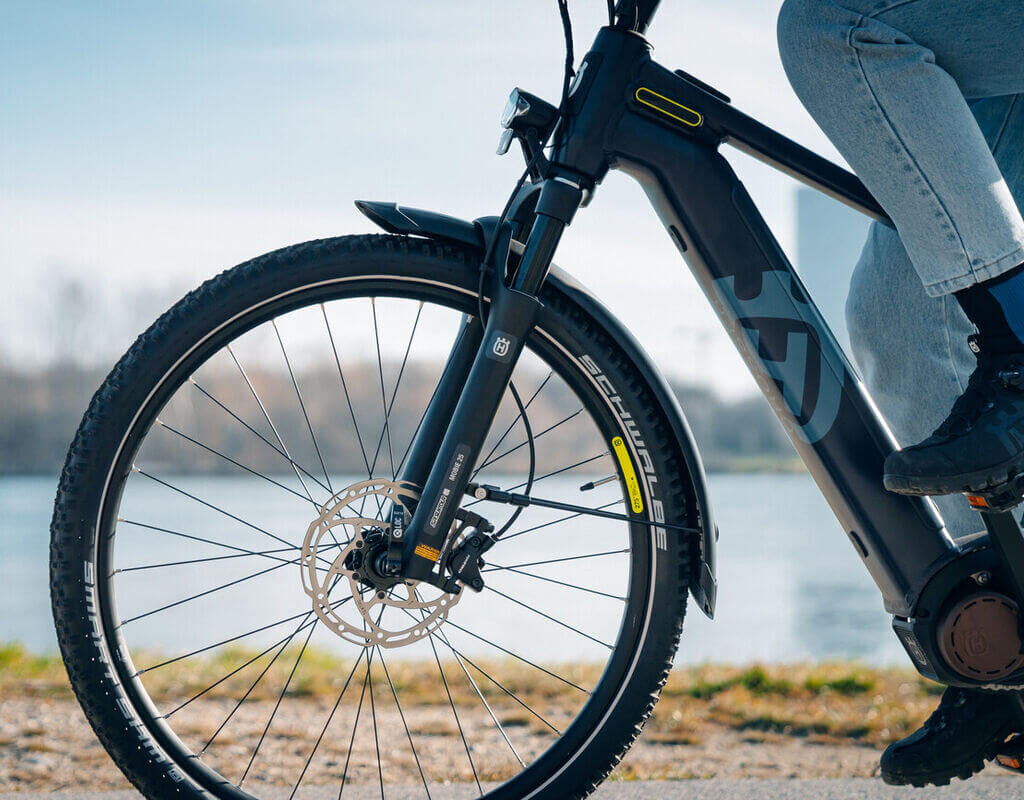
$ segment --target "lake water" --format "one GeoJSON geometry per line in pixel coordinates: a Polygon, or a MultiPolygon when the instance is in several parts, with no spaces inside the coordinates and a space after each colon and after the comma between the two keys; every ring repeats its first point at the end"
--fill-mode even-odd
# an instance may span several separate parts
{"type": "MultiPolygon", "coordinates": [[[[774,662],[853,658],[880,665],[908,662],[892,632],[879,595],[839,525],[807,474],[716,474],[709,477],[711,498],[721,531],[718,555],[719,596],[716,620],[708,621],[691,604],[677,663],[770,661],[774,662]]],[[[0,477],[0,641],[18,641],[37,651],[52,651],[56,648],[49,608],[47,566],[48,528],[56,480],[37,477],[0,477]]],[[[538,620],[536,626],[510,618],[501,643],[551,662],[596,656],[565,630],[538,620]]],[[[138,608],[151,608],[165,596],[180,596],[182,572],[177,569],[135,573],[138,608]]],[[[146,626],[142,645],[168,650],[199,646],[193,637],[222,629],[204,624],[199,635],[189,621],[171,626],[146,626]]],[[[227,490],[247,509],[269,502],[264,484],[235,478],[203,478],[203,488],[227,490]]],[[[494,563],[519,564],[559,555],[547,539],[523,536],[516,550],[492,553],[494,563]]],[[[139,535],[133,547],[157,561],[171,553],[183,558],[182,544],[139,535]]],[[[615,577],[596,559],[575,565],[576,575],[585,575],[589,585],[614,589],[615,577]]],[[[291,600],[298,584],[289,567],[277,574],[287,576],[286,589],[269,589],[262,598],[271,613],[283,599],[291,600]]],[[[575,599],[569,620],[583,628],[597,606],[575,599]]],[[[574,479],[557,486],[553,481],[543,496],[569,498],[581,481],[574,479]]],[[[466,601],[453,611],[463,625],[475,625],[474,609],[466,601]]],[[[593,526],[580,524],[575,535],[593,536],[597,547],[604,541],[593,526]]],[[[134,497],[140,510],[153,500],[146,493],[134,497]]],[[[521,584],[498,584],[510,593],[528,590],[521,584]]],[[[231,616],[224,614],[224,632],[232,631],[231,616]]],[[[127,615],[118,598],[122,619],[127,615]]]]}

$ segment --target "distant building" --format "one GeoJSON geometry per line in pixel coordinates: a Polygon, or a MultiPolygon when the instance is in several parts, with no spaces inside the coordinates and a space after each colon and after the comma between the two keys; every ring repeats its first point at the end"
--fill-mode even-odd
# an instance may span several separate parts
{"type": "Polygon", "coordinates": [[[842,345],[849,353],[849,343],[846,331],[844,308],[851,276],[866,239],[870,220],[865,216],[815,190],[800,186],[796,194],[796,243],[795,263],[802,279],[842,345]]]}

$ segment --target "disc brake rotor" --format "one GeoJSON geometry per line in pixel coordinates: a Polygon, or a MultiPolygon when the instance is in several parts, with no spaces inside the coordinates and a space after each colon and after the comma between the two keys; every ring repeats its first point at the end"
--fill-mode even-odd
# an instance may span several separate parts
{"type": "Polygon", "coordinates": [[[395,648],[414,643],[440,628],[461,595],[442,592],[429,584],[417,581],[387,580],[376,572],[374,563],[379,553],[374,542],[386,541],[391,524],[361,514],[367,505],[378,512],[388,501],[407,510],[409,501],[415,501],[419,495],[412,485],[401,481],[367,480],[343,488],[323,506],[320,514],[310,525],[305,535],[300,562],[303,589],[312,601],[313,610],[324,624],[345,641],[365,647],[395,648]],[[351,596],[330,600],[331,590],[346,583],[351,596]],[[336,553],[326,573],[323,566],[327,559],[320,552],[336,553]]]}

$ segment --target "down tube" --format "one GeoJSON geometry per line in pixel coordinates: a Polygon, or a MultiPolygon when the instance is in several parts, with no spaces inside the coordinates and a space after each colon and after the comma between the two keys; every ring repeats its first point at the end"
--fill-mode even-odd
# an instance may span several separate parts
{"type": "Polygon", "coordinates": [[[883,459],[897,445],[832,334],[740,181],[724,158],[709,146],[674,136],[647,122],[628,115],[620,124],[621,147],[614,165],[639,180],[780,420],[883,595],[887,611],[901,617],[912,616],[917,597],[930,576],[957,553],[930,501],[890,494],[881,481],[883,459]]]}

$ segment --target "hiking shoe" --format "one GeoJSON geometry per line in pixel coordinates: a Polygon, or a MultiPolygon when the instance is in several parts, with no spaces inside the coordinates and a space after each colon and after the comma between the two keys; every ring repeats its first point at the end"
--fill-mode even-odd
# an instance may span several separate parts
{"type": "Polygon", "coordinates": [[[965,780],[982,769],[986,759],[992,759],[1008,736],[1020,727],[1019,700],[1005,692],[986,692],[950,687],[945,690],[938,707],[921,728],[902,740],[890,745],[881,756],[881,774],[886,784],[922,786],[929,784],[946,785],[954,776],[965,780]]]}
{"type": "Polygon", "coordinates": [[[999,485],[1024,471],[1024,354],[988,355],[981,351],[976,337],[971,337],[971,345],[977,354],[978,363],[965,391],[957,400],[948,416],[931,436],[920,443],[889,454],[884,463],[884,485],[888,490],[902,494],[935,495],[968,492],[981,492],[999,485]]]}

